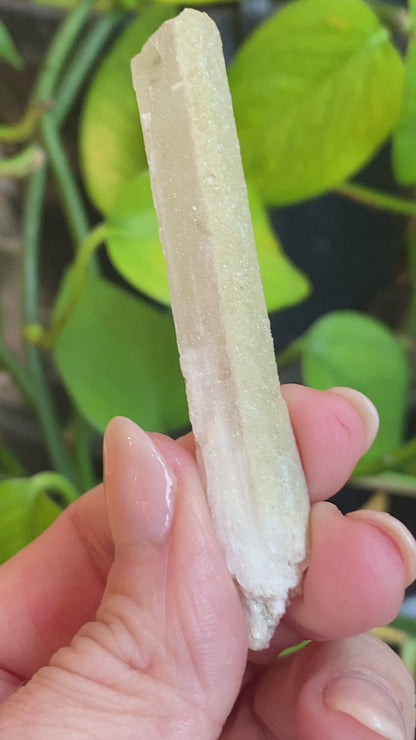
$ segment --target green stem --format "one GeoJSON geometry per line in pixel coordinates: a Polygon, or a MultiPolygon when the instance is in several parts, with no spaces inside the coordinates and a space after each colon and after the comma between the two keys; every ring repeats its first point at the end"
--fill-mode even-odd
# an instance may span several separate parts
{"type": "Polygon", "coordinates": [[[22,464],[13,451],[6,445],[0,442],[0,464],[1,474],[8,477],[13,477],[13,478],[26,476],[27,472],[22,464]]]}
{"type": "MultiPolygon", "coordinates": [[[[33,175],[28,187],[25,211],[24,232],[25,251],[24,266],[25,300],[25,324],[38,324],[38,273],[41,213],[46,181],[46,166],[33,175]]],[[[71,461],[61,439],[59,426],[49,388],[46,382],[41,356],[38,347],[29,346],[27,350],[31,374],[30,385],[35,395],[36,409],[43,431],[51,459],[56,468],[69,478],[75,479],[71,461]]],[[[34,101],[52,98],[60,75],[77,38],[82,30],[94,3],[93,0],[82,0],[59,29],[47,53],[34,93],[34,101]]],[[[56,97],[56,105],[54,111],[48,114],[57,127],[62,124],[90,68],[93,57],[97,54],[114,26],[120,14],[112,13],[105,22],[100,19],[81,47],[80,52],[74,59],[65,80],[56,97]]],[[[76,213],[72,231],[77,230],[78,236],[87,231],[85,217],[79,209],[76,213]]],[[[52,131],[51,123],[46,123],[46,141],[57,149],[60,143],[52,131]]],[[[62,175],[67,162],[56,154],[55,161],[62,175]]],[[[65,172],[73,184],[72,173],[69,169],[65,172]]],[[[67,198],[67,192],[65,187],[63,197],[67,198]]],[[[72,184],[72,195],[75,188],[72,184]]]]}
{"type": "MultiPolygon", "coordinates": [[[[42,207],[46,178],[46,167],[44,166],[32,175],[27,191],[24,220],[24,245],[25,323],[30,324],[38,324],[38,291],[40,234],[42,207]]],[[[32,378],[31,382],[35,399],[36,409],[53,466],[69,479],[75,479],[72,463],[61,437],[60,427],[50,390],[45,375],[42,358],[37,347],[29,346],[27,350],[30,371],[32,378]]],[[[81,0],[59,29],[46,55],[34,92],[34,102],[52,98],[59,76],[76,40],[80,33],[93,6],[93,0],[81,0]]]]}
{"type": "Polygon", "coordinates": [[[416,435],[403,444],[393,452],[378,459],[372,460],[363,460],[358,463],[355,474],[360,477],[362,476],[378,474],[384,471],[395,471],[403,469],[406,464],[412,462],[416,462],[416,435]]]}
{"type": "MultiPolygon", "coordinates": [[[[405,330],[413,339],[416,334],[416,220],[412,219],[409,226],[407,237],[407,269],[411,287],[410,303],[407,316],[405,330]]],[[[414,350],[414,342],[412,341],[409,348],[411,354],[414,350]]]]}
{"type": "Polygon", "coordinates": [[[1,337],[0,340],[0,361],[11,377],[20,391],[29,403],[29,404],[34,406],[36,403],[35,395],[30,376],[23,366],[19,363],[12,351],[7,346],[1,337]]]}
{"type": "Polygon", "coordinates": [[[37,145],[29,145],[15,155],[4,159],[0,159],[0,177],[19,178],[23,178],[34,172],[45,163],[45,155],[43,149],[37,145]]]}
{"type": "Polygon", "coordinates": [[[84,40],[80,44],[74,59],[57,95],[55,107],[42,118],[42,132],[44,143],[60,193],[64,210],[76,248],[87,236],[89,229],[88,219],[82,198],[76,181],[62,145],[58,131],[66,117],[86,76],[103,45],[122,15],[119,10],[102,16],[84,40]]]}
{"type": "Polygon", "coordinates": [[[87,75],[96,61],[104,45],[125,13],[114,10],[100,16],[93,28],[80,43],[76,55],[72,61],[67,74],[63,76],[59,90],[56,96],[52,114],[58,129],[66,119],[87,75]]]}
{"type": "Polygon", "coordinates": [[[92,255],[95,251],[106,238],[108,228],[106,223],[102,223],[94,228],[83,241],[78,251],[69,276],[69,285],[65,295],[64,301],[56,313],[52,324],[50,328],[44,335],[42,339],[42,344],[49,348],[53,347],[58,337],[77,305],[84,283],[86,272],[92,255]]]}
{"type": "MultiPolygon", "coordinates": [[[[31,382],[31,390],[36,411],[53,466],[71,481],[75,479],[71,461],[67,451],[62,441],[60,427],[50,389],[46,380],[42,357],[38,348],[33,346],[27,346],[27,352],[31,382]]],[[[24,262],[25,304],[24,309],[26,323],[38,323],[38,279],[39,239],[45,176],[47,171],[44,166],[32,176],[27,193],[25,206],[23,240],[24,244],[24,262]]]]}
{"type": "Polygon", "coordinates": [[[389,211],[398,214],[406,216],[416,216],[416,203],[368,187],[360,184],[347,182],[334,188],[333,191],[360,203],[376,209],[389,211]]]}
{"type": "Polygon", "coordinates": [[[0,141],[7,143],[19,143],[23,142],[31,137],[40,118],[44,112],[50,108],[50,102],[42,101],[29,106],[24,116],[18,123],[11,125],[0,125],[0,141]]]}
{"type": "Polygon", "coordinates": [[[38,323],[38,275],[41,215],[46,179],[46,166],[44,165],[32,175],[29,181],[26,194],[23,227],[24,258],[23,263],[24,301],[24,311],[25,323],[38,323]]]}
{"type": "Polygon", "coordinates": [[[76,40],[84,27],[90,13],[93,8],[95,0],[80,0],[71,13],[62,24],[49,47],[44,59],[41,73],[36,84],[33,97],[35,102],[39,102],[45,100],[53,99],[56,85],[64,66],[76,40]]]}
{"type": "Polygon", "coordinates": [[[94,467],[91,452],[91,446],[93,437],[93,433],[85,420],[77,413],[74,422],[75,456],[77,461],[78,481],[79,490],[86,491],[94,487],[97,483],[97,476],[94,467]]]}
{"type": "Polygon", "coordinates": [[[42,121],[42,132],[44,145],[59,189],[66,217],[76,247],[83,240],[88,233],[89,229],[89,224],[83,202],[64,149],[62,146],[58,132],[51,113],[45,115],[42,121]]]}
{"type": "Polygon", "coordinates": [[[48,491],[56,493],[61,497],[65,505],[67,505],[78,499],[78,493],[72,484],[60,474],[53,471],[46,471],[37,474],[31,478],[35,491],[43,492],[48,491]]]}
{"type": "Polygon", "coordinates": [[[395,495],[406,496],[416,498],[416,477],[414,476],[393,471],[387,471],[376,474],[359,477],[353,476],[350,480],[349,485],[353,487],[373,492],[376,491],[384,492],[390,495],[395,495]]]}
{"type": "Polygon", "coordinates": [[[287,347],[277,353],[277,361],[280,368],[292,361],[298,359],[301,353],[303,342],[303,338],[301,337],[291,342],[287,347]]]}
{"type": "MultiPolygon", "coordinates": [[[[416,334],[416,282],[412,280],[412,285],[413,287],[410,299],[410,304],[407,316],[406,325],[406,332],[414,337],[416,334]]],[[[415,261],[413,257],[413,264],[415,261]]],[[[413,270],[409,270],[410,273],[413,270]]],[[[416,245],[413,246],[416,248],[416,245]]]]}
{"type": "MultiPolygon", "coordinates": [[[[77,39],[82,31],[94,5],[94,0],[81,0],[60,27],[47,52],[34,92],[34,101],[37,102],[54,98],[55,90],[60,75],[77,39]]],[[[61,189],[66,197],[65,204],[65,210],[70,216],[71,231],[75,240],[82,239],[88,231],[88,223],[83,206],[70,169],[66,161],[66,157],[53,123],[55,114],[51,110],[42,117],[41,128],[47,152],[61,189]]]]}

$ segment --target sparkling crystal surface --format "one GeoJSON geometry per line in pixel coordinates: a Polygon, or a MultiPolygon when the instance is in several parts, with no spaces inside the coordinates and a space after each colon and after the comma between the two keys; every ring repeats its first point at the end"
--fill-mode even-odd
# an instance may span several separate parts
{"type": "Polygon", "coordinates": [[[172,303],[182,370],[185,378],[191,422],[197,443],[198,458],[217,535],[238,588],[248,621],[250,646],[256,650],[266,647],[288,603],[288,594],[297,587],[305,565],[309,503],[302,469],[285,402],[281,395],[270,327],[263,294],[235,124],[219,33],[208,15],[189,9],[162,25],[132,62],[133,79],[138,101],[163,249],[167,263],[172,303]]]}

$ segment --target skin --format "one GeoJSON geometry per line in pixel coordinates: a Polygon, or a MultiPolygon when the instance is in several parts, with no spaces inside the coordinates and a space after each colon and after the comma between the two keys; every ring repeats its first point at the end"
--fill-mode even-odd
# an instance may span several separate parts
{"type": "Polygon", "coordinates": [[[360,456],[367,450],[376,431],[375,414],[361,398],[344,390],[323,392],[290,385],[284,389],[309,486],[311,501],[311,561],[303,583],[303,593],[293,600],[267,652],[247,654],[246,628],[237,595],[217,544],[193,454],[193,439],[189,436],[177,442],[160,435],[148,436],[125,418],[112,420],[105,435],[105,482],[71,505],[47,532],[0,568],[0,738],[113,738],[257,740],[376,740],[381,737],[412,740],[414,728],[414,686],[405,666],[387,646],[364,632],[395,617],[407,585],[415,576],[416,554],[411,536],[385,514],[341,515],[333,505],[323,501],[343,486],[360,456]],[[280,659],[279,651],[306,638],[311,640],[307,647],[280,659]]]}

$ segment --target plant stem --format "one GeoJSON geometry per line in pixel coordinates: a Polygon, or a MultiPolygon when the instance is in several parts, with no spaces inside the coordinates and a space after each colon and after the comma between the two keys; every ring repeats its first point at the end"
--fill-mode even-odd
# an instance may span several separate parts
{"type": "Polygon", "coordinates": [[[279,369],[293,360],[298,359],[301,353],[303,341],[303,337],[300,337],[291,342],[291,343],[282,350],[277,353],[277,360],[279,369]]]}
{"type": "Polygon", "coordinates": [[[24,116],[18,123],[10,125],[0,125],[0,141],[7,143],[19,143],[25,141],[31,137],[38,122],[43,113],[50,107],[49,103],[42,101],[29,106],[24,116]]]}
{"type": "MultiPolygon", "coordinates": [[[[406,332],[413,338],[416,334],[416,220],[412,219],[409,225],[407,237],[407,263],[408,275],[410,279],[411,287],[410,305],[408,311],[406,323],[406,332]]],[[[414,343],[412,342],[410,346],[410,352],[414,351],[414,343]]]]}
{"type": "MultiPolygon", "coordinates": [[[[81,0],[60,27],[51,44],[46,54],[43,64],[34,92],[34,102],[53,99],[58,79],[79,35],[84,27],[86,21],[94,5],[94,0],[81,0]]],[[[45,146],[60,187],[68,197],[66,204],[66,211],[70,216],[71,230],[76,241],[83,238],[88,231],[88,224],[78,191],[75,187],[71,171],[66,162],[66,157],[53,123],[54,113],[50,111],[43,116],[41,123],[41,128],[45,146]],[[68,180],[63,182],[66,175],[68,180]]]]}
{"type": "Polygon", "coordinates": [[[73,62],[56,98],[56,106],[48,113],[43,116],[41,127],[44,143],[60,193],[66,218],[76,247],[85,239],[89,230],[88,218],[80,192],[60,139],[58,131],[68,113],[85,78],[102,46],[118,22],[122,14],[117,10],[112,13],[102,16],[78,48],[73,62]]]}
{"type": "Polygon", "coordinates": [[[46,178],[46,164],[32,175],[29,181],[26,194],[23,230],[24,255],[23,268],[24,296],[24,314],[26,323],[38,323],[38,273],[41,215],[46,178]]]}
{"type": "Polygon", "coordinates": [[[63,76],[59,90],[57,94],[52,112],[53,119],[59,129],[68,115],[80,89],[104,45],[125,13],[118,10],[114,10],[100,16],[95,25],[79,45],[77,53],[72,61],[67,74],[63,76]]]}
{"type": "Polygon", "coordinates": [[[53,471],[46,471],[37,474],[31,478],[36,491],[42,492],[46,490],[60,494],[63,500],[66,505],[78,499],[78,495],[76,490],[70,482],[60,474],[53,471]]]}
{"type": "Polygon", "coordinates": [[[357,183],[347,182],[334,188],[333,191],[360,203],[376,209],[389,211],[398,214],[406,216],[416,216],[416,203],[402,198],[379,191],[357,183]]]}
{"type": "Polygon", "coordinates": [[[44,143],[54,175],[58,185],[62,200],[65,214],[73,239],[76,246],[83,240],[88,233],[89,229],[89,223],[83,203],[64,149],[61,143],[57,128],[53,120],[51,113],[45,115],[42,121],[42,133],[44,143]]]}
{"type": "Polygon", "coordinates": [[[375,460],[363,460],[358,463],[356,470],[356,475],[360,477],[380,473],[384,471],[393,471],[402,469],[407,463],[416,461],[416,435],[401,445],[401,446],[391,453],[375,460]]]}
{"type": "Polygon", "coordinates": [[[82,242],[68,277],[69,283],[69,287],[65,294],[64,302],[57,312],[50,328],[44,335],[42,339],[42,344],[48,348],[52,348],[58,337],[77,305],[83,287],[85,276],[90,260],[91,256],[105,239],[107,232],[107,223],[102,223],[95,227],[82,242]]]}
{"type": "MultiPolygon", "coordinates": [[[[24,253],[25,321],[29,324],[38,324],[38,303],[39,251],[42,205],[46,179],[46,167],[44,166],[32,175],[27,191],[24,220],[24,253]]],[[[42,359],[38,347],[28,345],[27,352],[37,413],[43,432],[46,444],[54,467],[70,480],[75,479],[72,463],[61,437],[60,428],[50,390],[45,375],[42,359]]],[[[59,29],[46,55],[34,92],[34,102],[51,98],[60,73],[73,46],[83,27],[93,5],[93,0],[81,0],[59,29]]]]}
{"type": "Polygon", "coordinates": [[[91,447],[93,436],[92,431],[86,421],[78,413],[74,420],[75,458],[76,456],[78,475],[78,482],[79,490],[86,491],[97,485],[97,477],[92,460],[91,447]]]}
{"type": "Polygon", "coordinates": [[[1,475],[9,477],[24,477],[27,473],[23,465],[11,449],[6,445],[0,441],[0,463],[1,475]]]}
{"type": "Polygon", "coordinates": [[[0,361],[12,378],[19,389],[30,405],[35,406],[36,404],[34,391],[29,373],[26,370],[18,361],[15,356],[5,343],[1,337],[0,339],[0,361]]]}
{"type": "MultiPolygon", "coordinates": [[[[46,168],[43,167],[32,176],[28,189],[25,206],[23,239],[24,243],[24,285],[25,304],[24,309],[26,323],[37,323],[38,317],[38,275],[39,237],[42,205],[46,168]]],[[[70,480],[75,478],[70,458],[61,438],[60,428],[49,386],[46,380],[42,359],[39,349],[33,346],[28,346],[27,351],[31,381],[31,385],[35,407],[44,436],[51,460],[55,468],[70,480]]]]}
{"type": "Polygon", "coordinates": [[[349,482],[352,487],[366,490],[383,492],[389,495],[395,495],[406,496],[416,498],[416,477],[414,476],[387,470],[383,472],[372,475],[365,475],[361,477],[357,477],[353,476],[349,482]]]}
{"type": "MultiPolygon", "coordinates": [[[[73,233],[81,241],[88,232],[87,218],[80,199],[77,195],[75,182],[66,161],[60,141],[52,125],[61,126],[89,70],[93,60],[119,18],[119,13],[113,12],[107,16],[105,21],[101,18],[87,37],[74,60],[62,86],[56,97],[56,108],[45,115],[49,117],[43,130],[48,147],[52,146],[52,159],[62,179],[67,176],[70,186],[70,199],[65,182],[62,194],[68,212],[71,203],[77,202],[75,213],[71,211],[73,233]]],[[[41,213],[46,181],[46,166],[32,175],[28,188],[25,208],[24,231],[25,255],[24,262],[25,308],[25,324],[38,324],[38,274],[41,213]]],[[[39,348],[30,345],[27,350],[31,376],[30,386],[34,396],[36,409],[43,431],[51,459],[56,469],[74,481],[75,477],[70,458],[61,438],[59,424],[45,375],[39,348]]],[[[35,102],[52,99],[59,78],[69,55],[84,26],[95,0],[81,0],[59,29],[46,55],[33,96],[35,102]]]]}
{"type": "Polygon", "coordinates": [[[23,178],[37,170],[45,162],[45,155],[42,148],[35,144],[27,146],[12,157],[5,158],[0,160],[0,177],[19,178],[23,178]]]}
{"type": "Polygon", "coordinates": [[[33,97],[35,102],[39,102],[53,98],[56,84],[68,57],[94,5],[94,0],[80,0],[71,13],[62,24],[49,47],[44,59],[41,73],[36,84],[33,97]]]}

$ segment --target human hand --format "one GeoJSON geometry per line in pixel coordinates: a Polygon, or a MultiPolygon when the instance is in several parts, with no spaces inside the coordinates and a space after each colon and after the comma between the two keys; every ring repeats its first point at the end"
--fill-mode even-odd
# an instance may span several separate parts
{"type": "Polygon", "coordinates": [[[25,738],[140,738],[176,740],[327,740],[377,740],[412,740],[414,728],[414,683],[399,658],[380,641],[361,633],[393,619],[401,603],[405,586],[416,576],[416,553],[412,535],[388,515],[360,511],[343,517],[333,505],[322,501],[342,486],[376,434],[376,415],[361,395],[342,389],[324,392],[289,385],[284,389],[310,489],[312,553],[302,595],[293,600],[268,651],[247,655],[247,634],[241,607],[216,539],[193,456],[191,435],[176,443],[163,435],[147,435],[127,419],[114,419],[105,436],[105,493],[100,485],[67,509],[47,532],[0,568],[0,736],[11,740],[25,738]],[[306,638],[313,642],[283,659],[276,657],[283,649],[306,638]]]}

